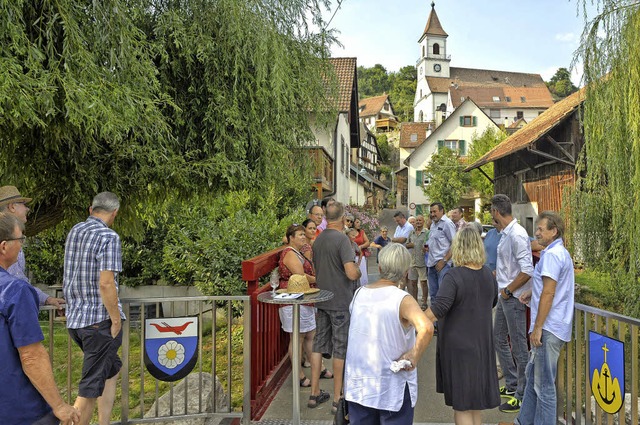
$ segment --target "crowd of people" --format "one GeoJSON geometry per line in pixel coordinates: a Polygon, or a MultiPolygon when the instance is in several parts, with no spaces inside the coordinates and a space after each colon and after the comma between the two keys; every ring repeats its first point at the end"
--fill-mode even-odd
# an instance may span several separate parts
{"type": "MultiPolygon", "coordinates": [[[[563,244],[564,223],[558,213],[544,212],[539,215],[533,241],[512,214],[510,198],[497,194],[491,201],[492,229],[485,234],[479,222],[464,219],[462,208],[455,208],[446,215],[444,205],[436,201],[430,205],[429,216],[406,217],[401,211],[394,215],[396,226],[392,236],[385,225],[371,242],[361,227],[361,218],[345,212],[343,205],[330,198],[308,208],[309,219],[297,231],[294,225],[287,232],[288,245],[280,262],[281,287],[286,287],[286,277],[292,273],[306,275],[309,285],[334,292],[334,298],[306,308],[301,324],[302,347],[298,347],[310,361],[311,380],[301,371],[300,385],[312,387],[307,405],[310,409],[332,399],[332,413],[336,412],[341,396],[348,402],[351,424],[413,423],[413,411],[418,399],[416,366],[433,336],[437,336],[436,355],[436,387],[453,410],[455,423],[481,425],[481,410],[497,408],[504,412],[519,413],[513,422],[523,424],[555,424],[555,380],[559,353],[564,343],[570,340],[574,290],[573,263],[563,244]],[[379,279],[370,281],[367,276],[367,261],[375,248],[379,279]],[[333,395],[320,389],[319,378],[334,377],[333,395]],[[541,252],[537,267],[533,267],[532,250],[541,252]],[[330,373],[323,365],[323,357],[332,359],[330,373]],[[531,325],[526,329],[527,309],[530,309],[531,325]],[[313,330],[305,326],[315,318],[313,330]],[[290,268],[282,270],[288,256],[290,268]]],[[[284,331],[291,332],[290,316],[282,306],[280,314],[284,331]]]]}
{"type": "MultiPolygon", "coordinates": [[[[556,420],[555,380],[560,349],[571,337],[574,296],[573,262],[563,243],[564,224],[558,213],[544,212],[537,217],[534,242],[512,214],[510,198],[497,194],[490,202],[494,227],[482,240],[482,226],[464,220],[462,210],[455,208],[448,217],[441,202],[431,203],[429,216],[406,217],[401,211],[395,214],[396,229],[391,237],[386,226],[372,242],[362,228],[362,218],[346,213],[343,205],[330,197],[308,207],[308,218],[287,228],[278,265],[280,290],[323,289],[333,292],[333,299],[300,307],[300,347],[289,346],[289,355],[299,349],[303,362],[291,366],[300,370],[300,387],[310,387],[308,409],[332,400],[332,414],[337,411],[341,397],[347,401],[352,424],[411,423],[418,398],[417,366],[427,346],[436,335],[436,390],[444,395],[444,403],[452,407],[456,424],[481,425],[480,411],[497,407],[504,412],[518,413],[515,424],[554,424],[556,420]],[[375,248],[379,279],[368,280],[367,262],[375,248]],[[320,379],[333,379],[333,395],[320,388],[320,379]],[[540,259],[534,269],[531,252],[540,249],[540,259]],[[497,358],[505,383],[500,387],[497,358]],[[526,328],[527,305],[530,310],[530,327],[526,328]]],[[[5,412],[3,424],[88,424],[97,404],[99,424],[109,424],[116,391],[116,383],[122,363],[117,353],[122,341],[122,320],[126,320],[118,296],[118,273],[122,271],[120,236],[111,229],[121,206],[117,195],[106,191],[94,196],[87,219],[71,228],[65,243],[63,287],[64,299],[48,296],[29,284],[25,274],[24,229],[31,199],[21,195],[16,187],[0,186],[0,350],[6,362],[0,370],[0,411],[5,412]],[[66,309],[66,326],[71,337],[84,353],[78,396],[73,406],[64,402],[56,386],[38,320],[38,307],[44,304],[66,309]]],[[[293,332],[291,306],[278,309],[283,331],[293,332]]]]}

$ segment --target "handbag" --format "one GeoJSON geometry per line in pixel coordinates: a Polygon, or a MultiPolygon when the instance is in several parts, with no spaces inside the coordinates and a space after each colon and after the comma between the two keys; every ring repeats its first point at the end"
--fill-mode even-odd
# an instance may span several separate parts
{"type": "Polygon", "coordinates": [[[338,402],[337,409],[334,419],[333,424],[336,425],[344,425],[349,424],[348,404],[344,398],[345,397],[341,397],[338,402]]]}
{"type": "Polygon", "coordinates": [[[364,248],[363,250],[362,248],[362,252],[364,256],[365,257],[370,257],[371,255],[371,253],[369,249],[368,248],[364,248]]]}

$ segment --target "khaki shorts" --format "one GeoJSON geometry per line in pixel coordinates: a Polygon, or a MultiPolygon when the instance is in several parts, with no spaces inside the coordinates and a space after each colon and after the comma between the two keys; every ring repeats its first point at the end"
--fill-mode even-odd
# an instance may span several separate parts
{"type": "Polygon", "coordinates": [[[410,267],[408,277],[409,280],[416,281],[418,280],[423,281],[427,281],[427,271],[426,267],[410,267]]]}

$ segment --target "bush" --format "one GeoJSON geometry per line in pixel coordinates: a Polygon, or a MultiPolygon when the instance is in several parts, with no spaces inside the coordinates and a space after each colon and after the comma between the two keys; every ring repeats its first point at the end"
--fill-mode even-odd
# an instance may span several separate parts
{"type": "Polygon", "coordinates": [[[347,212],[353,214],[355,218],[361,219],[362,224],[362,228],[365,232],[370,240],[373,240],[378,234],[380,225],[378,219],[373,212],[369,206],[362,207],[355,205],[345,205],[345,213],[347,212]]]}

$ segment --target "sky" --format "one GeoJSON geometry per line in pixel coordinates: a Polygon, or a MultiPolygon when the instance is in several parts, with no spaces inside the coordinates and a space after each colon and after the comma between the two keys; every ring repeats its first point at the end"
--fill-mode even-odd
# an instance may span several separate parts
{"type": "MultiPolygon", "coordinates": [[[[435,9],[443,28],[449,36],[447,40],[447,51],[451,56],[451,66],[542,74],[543,80],[548,81],[560,67],[569,68],[585,25],[582,11],[578,12],[576,0],[435,0],[435,9]]],[[[339,31],[337,37],[344,47],[333,46],[332,57],[357,57],[358,66],[371,67],[379,63],[389,71],[396,71],[407,65],[415,65],[420,55],[418,41],[424,30],[431,8],[431,0],[343,0],[329,26],[339,31]]],[[[574,84],[579,85],[582,66],[578,63],[572,77],[574,84]]],[[[325,20],[330,20],[338,1],[333,1],[332,10],[324,13],[325,20]]],[[[595,16],[595,8],[590,6],[588,14],[589,21],[595,16]]]]}

